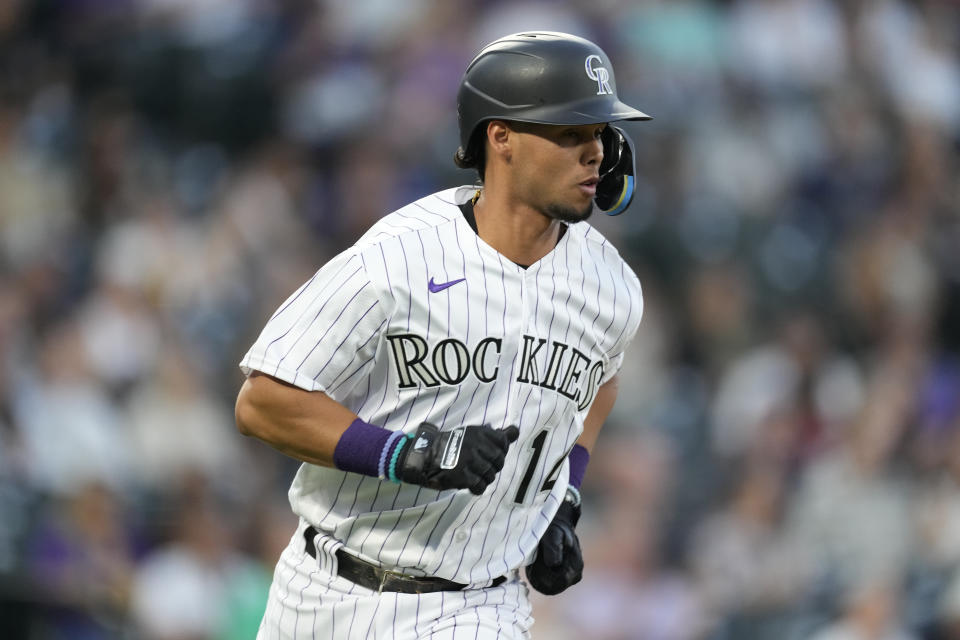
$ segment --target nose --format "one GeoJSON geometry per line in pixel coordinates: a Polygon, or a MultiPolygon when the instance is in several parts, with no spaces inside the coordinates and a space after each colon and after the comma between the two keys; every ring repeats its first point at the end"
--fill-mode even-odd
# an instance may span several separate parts
{"type": "Polygon", "coordinates": [[[583,164],[587,166],[599,165],[604,157],[602,141],[600,137],[593,137],[586,143],[582,158],[583,164]]]}

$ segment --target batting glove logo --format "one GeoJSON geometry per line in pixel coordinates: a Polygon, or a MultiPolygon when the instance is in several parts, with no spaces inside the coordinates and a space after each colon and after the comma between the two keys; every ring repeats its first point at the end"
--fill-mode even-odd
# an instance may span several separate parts
{"type": "Polygon", "coordinates": [[[602,64],[602,59],[597,54],[592,54],[585,59],[585,70],[588,77],[598,83],[597,95],[613,95],[614,93],[609,82],[609,72],[602,64]]]}
{"type": "Polygon", "coordinates": [[[452,469],[456,467],[459,461],[461,448],[463,443],[464,427],[460,427],[453,430],[442,455],[441,463],[440,465],[441,469],[452,469]]]}

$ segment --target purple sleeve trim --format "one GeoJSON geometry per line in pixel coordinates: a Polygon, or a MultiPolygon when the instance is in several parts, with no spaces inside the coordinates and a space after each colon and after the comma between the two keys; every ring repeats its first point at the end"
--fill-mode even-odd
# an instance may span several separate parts
{"type": "Polygon", "coordinates": [[[398,430],[391,433],[384,447],[381,452],[378,465],[378,477],[381,479],[389,479],[387,473],[387,461],[391,459],[391,454],[395,447],[396,441],[405,435],[404,432],[398,430]]]}
{"type": "Polygon", "coordinates": [[[581,445],[575,444],[568,457],[569,461],[569,484],[573,486],[579,490],[582,484],[583,479],[590,456],[589,451],[581,445]]]}
{"type": "Polygon", "coordinates": [[[382,453],[388,440],[393,432],[383,428],[367,423],[358,417],[342,435],[337,444],[333,455],[334,465],[340,470],[359,473],[373,477],[378,477],[378,464],[382,453]]]}

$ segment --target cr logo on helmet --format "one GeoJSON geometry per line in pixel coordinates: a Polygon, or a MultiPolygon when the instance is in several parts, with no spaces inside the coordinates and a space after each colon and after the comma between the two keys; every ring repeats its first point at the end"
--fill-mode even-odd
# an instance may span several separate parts
{"type": "Polygon", "coordinates": [[[593,54],[588,56],[585,60],[585,67],[586,75],[592,80],[597,81],[598,85],[597,95],[613,95],[613,91],[609,83],[609,72],[604,66],[593,66],[597,63],[602,63],[601,58],[597,55],[593,54]]]}

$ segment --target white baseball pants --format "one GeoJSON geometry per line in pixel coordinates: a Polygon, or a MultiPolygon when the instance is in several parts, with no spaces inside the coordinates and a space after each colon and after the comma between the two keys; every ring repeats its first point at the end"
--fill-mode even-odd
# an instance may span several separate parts
{"type": "Polygon", "coordinates": [[[336,560],[329,545],[318,545],[316,559],[306,553],[302,533],[305,526],[302,522],[278,561],[257,640],[354,640],[416,640],[423,639],[446,640],[529,640],[533,621],[527,586],[515,575],[497,587],[418,594],[388,592],[378,593],[335,575],[336,560]]]}

